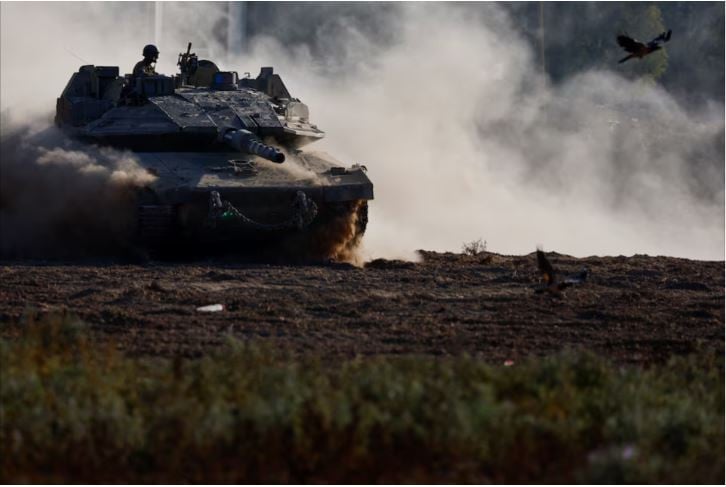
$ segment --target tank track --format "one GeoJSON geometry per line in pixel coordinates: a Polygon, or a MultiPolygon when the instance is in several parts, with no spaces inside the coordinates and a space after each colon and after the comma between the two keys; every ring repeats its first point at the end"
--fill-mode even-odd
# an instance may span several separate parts
{"type": "Polygon", "coordinates": [[[253,258],[258,257],[265,259],[299,262],[327,260],[351,261],[355,260],[355,252],[366,230],[368,222],[368,202],[363,200],[329,204],[321,212],[310,227],[304,230],[290,232],[279,240],[272,239],[263,244],[246,247],[245,242],[241,244],[200,245],[196,239],[189,240],[177,223],[176,209],[170,205],[141,204],[137,208],[137,245],[146,251],[151,257],[164,259],[184,257],[185,253],[238,251],[253,258]]]}
{"type": "Polygon", "coordinates": [[[174,207],[166,205],[142,205],[138,207],[138,239],[142,244],[151,248],[155,248],[164,244],[173,235],[174,229],[174,207]]]}

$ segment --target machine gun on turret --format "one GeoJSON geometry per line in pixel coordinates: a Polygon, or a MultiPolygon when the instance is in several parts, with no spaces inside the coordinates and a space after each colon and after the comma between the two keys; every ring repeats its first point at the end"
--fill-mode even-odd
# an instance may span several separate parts
{"type": "Polygon", "coordinates": [[[192,42],[189,42],[186,53],[180,53],[178,59],[178,64],[180,71],[180,76],[179,78],[182,85],[187,84],[189,76],[193,74],[198,69],[198,59],[196,54],[191,52],[192,42]]]}

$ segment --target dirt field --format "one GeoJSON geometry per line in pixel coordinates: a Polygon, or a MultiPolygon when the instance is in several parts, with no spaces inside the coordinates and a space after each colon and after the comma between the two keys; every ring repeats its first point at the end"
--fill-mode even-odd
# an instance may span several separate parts
{"type": "Polygon", "coordinates": [[[724,263],[646,256],[577,259],[548,253],[554,268],[568,274],[587,266],[591,274],[586,284],[566,290],[562,299],[532,291],[539,281],[535,255],[507,256],[487,253],[476,256],[422,252],[421,263],[377,260],[359,268],[343,264],[299,266],[237,264],[221,260],[187,263],[155,263],[139,266],[105,263],[85,264],[3,263],[0,267],[0,316],[5,334],[13,332],[7,325],[27,313],[66,310],[83,318],[101,335],[111,337],[130,353],[196,356],[220,344],[230,335],[242,340],[260,340],[298,353],[313,352],[332,358],[379,354],[471,354],[491,362],[515,361],[529,355],[544,355],[566,348],[586,348],[621,362],[651,363],[661,361],[676,353],[724,353],[724,263]],[[202,313],[196,307],[219,303],[225,307],[222,312],[202,313]]]}

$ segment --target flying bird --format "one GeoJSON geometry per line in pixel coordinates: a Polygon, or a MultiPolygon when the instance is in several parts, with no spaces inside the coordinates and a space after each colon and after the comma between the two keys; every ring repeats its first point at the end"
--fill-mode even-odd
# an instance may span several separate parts
{"type": "Polygon", "coordinates": [[[617,38],[618,43],[629,55],[619,60],[620,64],[632,58],[636,57],[640,59],[658,50],[662,49],[660,43],[664,43],[670,41],[672,30],[669,29],[667,32],[664,32],[646,44],[638,41],[626,35],[618,35],[617,38]]]}
{"type": "Polygon", "coordinates": [[[587,268],[575,275],[571,275],[561,280],[559,280],[552,266],[546,257],[544,252],[538,248],[537,251],[537,262],[539,270],[542,275],[543,284],[534,289],[536,293],[548,292],[559,297],[561,296],[561,291],[568,287],[584,283],[588,275],[587,268]]]}

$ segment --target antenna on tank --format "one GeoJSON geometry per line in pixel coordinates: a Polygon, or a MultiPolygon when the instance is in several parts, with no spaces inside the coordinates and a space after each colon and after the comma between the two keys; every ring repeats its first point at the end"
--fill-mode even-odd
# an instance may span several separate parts
{"type": "Polygon", "coordinates": [[[74,57],[86,64],[92,64],[75,53],[65,46],[63,46],[64,50],[74,57]]]}

